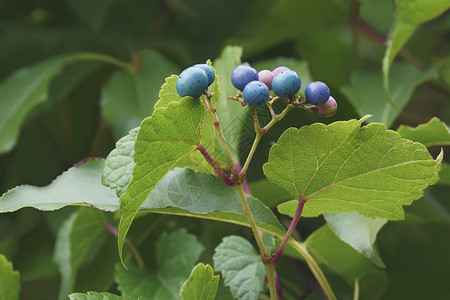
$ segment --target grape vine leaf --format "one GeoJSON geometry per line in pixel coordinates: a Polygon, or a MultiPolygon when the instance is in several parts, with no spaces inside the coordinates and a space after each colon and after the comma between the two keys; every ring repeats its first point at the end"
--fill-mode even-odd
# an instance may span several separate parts
{"type": "Polygon", "coordinates": [[[101,293],[97,292],[94,292],[90,291],[92,292],[82,293],[74,293],[69,295],[69,299],[72,300],[132,300],[132,298],[121,296],[106,292],[101,293]]]}
{"type": "Polygon", "coordinates": [[[202,103],[194,100],[190,97],[185,97],[179,102],[172,102],[165,108],[157,109],[151,117],[147,118],[142,122],[136,141],[134,158],[136,165],[133,171],[133,177],[125,194],[120,197],[121,201],[120,205],[121,217],[118,230],[118,239],[119,255],[122,259],[122,249],[125,236],[128,231],[137,212],[147,197],[164,176],[183,158],[196,150],[201,140],[201,130],[203,123],[205,113],[205,109],[202,103]],[[164,128],[164,135],[161,134],[161,128],[164,128]]]}
{"type": "Polygon", "coordinates": [[[159,92],[159,98],[157,102],[155,103],[154,110],[155,110],[162,107],[167,107],[169,103],[173,102],[177,102],[181,100],[182,98],[178,93],[176,89],[176,84],[178,79],[178,75],[171,75],[165,79],[165,83],[161,86],[161,88],[159,92]]]}
{"type": "Polygon", "coordinates": [[[198,241],[195,235],[187,233],[185,229],[182,228],[170,233],[163,233],[156,244],[156,256],[157,274],[152,274],[148,271],[142,268],[136,266],[130,265],[129,270],[125,270],[120,264],[116,268],[116,280],[123,295],[135,299],[139,297],[143,297],[154,300],[178,300],[179,291],[184,282],[189,278],[189,275],[193,267],[198,260],[200,255],[204,248],[198,241]]]}
{"type": "Polygon", "coordinates": [[[396,99],[393,92],[391,96],[389,85],[390,77],[389,79],[390,68],[395,57],[419,25],[440,15],[450,8],[449,0],[437,0],[433,1],[423,0],[396,0],[396,19],[390,33],[390,37],[386,51],[382,62],[383,80],[384,89],[387,97],[393,106],[395,106],[393,98],[396,99]]]}
{"type": "Polygon", "coordinates": [[[101,105],[103,115],[110,125],[115,137],[119,138],[125,135],[132,129],[138,126],[143,119],[152,114],[154,105],[158,98],[158,92],[160,88],[160,84],[166,76],[178,72],[178,68],[170,61],[157,51],[143,50],[140,54],[140,69],[135,72],[118,71],[110,80],[107,85],[103,88],[101,105]]]}
{"type": "Polygon", "coordinates": [[[8,261],[4,255],[0,254],[0,300],[15,300],[19,298],[20,284],[20,275],[18,271],[14,271],[12,264],[8,261]]]}
{"type": "Polygon", "coordinates": [[[102,176],[102,184],[116,190],[116,194],[120,197],[126,190],[132,177],[132,173],[135,166],[134,158],[134,150],[136,138],[139,130],[139,127],[133,129],[124,137],[117,141],[115,149],[111,151],[106,160],[102,176]]]}
{"type": "Polygon", "coordinates": [[[450,145],[450,131],[446,124],[436,117],[434,117],[427,123],[421,124],[414,128],[410,126],[401,125],[397,131],[402,137],[413,141],[421,143],[427,147],[442,145],[450,145]]]}
{"type": "Polygon", "coordinates": [[[287,129],[280,137],[277,143],[270,149],[268,162],[262,167],[266,176],[272,182],[286,189],[295,200],[301,197],[307,199],[302,216],[317,216],[325,212],[347,212],[356,211],[370,218],[384,218],[392,220],[404,219],[403,205],[407,205],[422,196],[424,188],[437,182],[442,158],[442,152],[435,161],[423,145],[401,138],[399,134],[386,128],[384,124],[374,123],[361,127],[361,125],[368,117],[359,120],[341,121],[326,125],[317,123],[297,129],[293,128],[287,129]]]}
{"type": "Polygon", "coordinates": [[[347,213],[324,213],[325,220],[338,238],[351,246],[360,253],[373,261],[379,267],[384,268],[385,266],[377,252],[374,246],[377,234],[382,227],[387,223],[387,219],[373,219],[363,216],[356,212],[349,212],[347,213]]]}
{"type": "Polygon", "coordinates": [[[69,56],[60,56],[54,58],[48,59],[29,67],[18,70],[0,84],[0,154],[11,150],[14,146],[17,140],[20,129],[27,116],[34,108],[48,100],[48,94],[49,84],[68,60],[69,56]]]}
{"type": "Polygon", "coordinates": [[[61,284],[58,299],[66,299],[68,294],[72,291],[75,282],[78,269],[87,258],[88,254],[94,248],[98,250],[101,247],[105,232],[103,225],[105,218],[103,212],[89,207],[81,207],[66,220],[58,231],[54,251],[54,259],[57,263],[61,274],[61,284]]]}
{"type": "Polygon", "coordinates": [[[102,210],[111,211],[117,210],[119,201],[113,190],[107,187],[101,185],[101,175],[104,165],[104,159],[90,159],[72,167],[59,176],[48,186],[42,187],[23,185],[11,189],[0,197],[0,213],[5,212],[12,212],[24,207],[31,207],[41,210],[56,210],[68,205],[77,204],[85,205],[88,204],[102,210]]]}
{"type": "Polygon", "coordinates": [[[450,185],[450,165],[445,163],[443,163],[442,166],[442,168],[439,174],[440,177],[439,184],[448,185],[450,185]]]}
{"type": "MultiPolygon", "coordinates": [[[[385,124],[390,127],[400,112],[395,110],[389,102],[385,94],[380,87],[382,86],[382,76],[379,72],[357,71],[352,72],[349,85],[342,87],[341,91],[348,99],[354,107],[360,117],[369,114],[374,115],[369,122],[380,122],[385,124]]],[[[395,63],[392,67],[390,78],[393,87],[392,93],[396,106],[401,109],[405,107],[409,101],[416,87],[428,80],[434,79],[438,78],[438,70],[437,66],[432,66],[424,70],[419,70],[414,66],[403,63],[395,63]]]]}
{"type": "Polygon", "coordinates": [[[262,290],[266,273],[265,267],[260,256],[249,241],[239,236],[229,236],[224,238],[221,244],[215,249],[215,253],[213,257],[214,265],[214,269],[221,272],[225,281],[225,285],[230,287],[231,292],[234,297],[240,300],[254,300],[258,299],[259,295],[262,290]]]}
{"type": "Polygon", "coordinates": [[[195,266],[190,275],[188,280],[181,286],[179,298],[181,300],[214,300],[217,293],[219,280],[219,275],[214,276],[214,271],[210,265],[205,265],[200,263],[195,266]]]}

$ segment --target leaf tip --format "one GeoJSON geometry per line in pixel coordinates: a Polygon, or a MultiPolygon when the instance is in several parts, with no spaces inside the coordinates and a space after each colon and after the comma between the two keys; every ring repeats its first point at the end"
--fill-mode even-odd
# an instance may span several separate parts
{"type": "Polygon", "coordinates": [[[433,161],[437,164],[441,164],[444,156],[443,148],[441,146],[441,150],[439,154],[435,160],[433,161]]]}

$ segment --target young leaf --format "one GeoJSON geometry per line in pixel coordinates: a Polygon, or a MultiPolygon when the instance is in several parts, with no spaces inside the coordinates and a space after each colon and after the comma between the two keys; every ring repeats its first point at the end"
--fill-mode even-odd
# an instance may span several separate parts
{"type": "Polygon", "coordinates": [[[46,60],[32,66],[17,71],[0,84],[0,154],[11,150],[15,145],[20,129],[28,114],[37,106],[47,101],[48,97],[48,88],[50,82],[68,60],[69,56],[62,56],[46,60]]]}
{"type": "Polygon", "coordinates": [[[142,122],[135,145],[135,158],[136,165],[133,171],[133,178],[129,185],[126,193],[121,196],[121,201],[120,205],[121,217],[119,227],[118,245],[119,247],[119,256],[122,257],[122,249],[124,238],[130,227],[135,215],[147,197],[155,187],[170,170],[184,157],[195,151],[201,140],[201,130],[204,118],[205,110],[202,103],[190,97],[185,97],[179,102],[170,103],[167,108],[161,108],[155,111],[153,115],[142,122]],[[164,135],[160,134],[162,129],[164,129],[164,135]]]}
{"type": "Polygon", "coordinates": [[[0,300],[15,300],[19,298],[20,284],[20,276],[18,271],[14,271],[12,264],[6,259],[7,258],[0,253],[0,300]]]}
{"type": "Polygon", "coordinates": [[[290,128],[281,135],[277,144],[271,148],[268,162],[264,166],[264,173],[269,180],[283,187],[295,198],[302,197],[307,200],[303,212],[303,216],[316,216],[325,212],[347,212],[356,211],[370,218],[385,218],[393,220],[403,219],[404,215],[402,207],[421,197],[424,188],[437,182],[441,158],[434,160],[423,145],[403,139],[395,132],[387,129],[383,124],[375,123],[361,127],[361,123],[366,119],[337,122],[327,125],[318,123],[298,129],[290,128]]]}
{"type": "Polygon", "coordinates": [[[113,294],[105,292],[104,293],[92,292],[87,292],[86,294],[82,293],[74,293],[69,295],[69,299],[72,300],[131,300],[132,298],[120,296],[113,294]]]}
{"type": "Polygon", "coordinates": [[[145,50],[140,53],[140,70],[134,73],[119,71],[115,74],[104,88],[102,92],[102,100],[101,104],[103,113],[105,118],[111,126],[114,136],[119,138],[125,135],[132,129],[138,126],[143,119],[152,114],[154,105],[158,98],[158,92],[165,77],[174,73],[178,73],[178,68],[171,62],[158,52],[149,50],[145,50]]]}
{"type": "Polygon", "coordinates": [[[402,125],[398,128],[397,132],[404,138],[409,139],[413,141],[422,143],[427,147],[443,145],[450,145],[450,131],[446,124],[438,119],[437,117],[433,117],[429,122],[425,124],[421,124],[414,128],[409,126],[402,125]]]}
{"type": "Polygon", "coordinates": [[[70,218],[65,221],[58,232],[54,252],[54,259],[58,264],[61,275],[61,283],[59,295],[58,299],[66,299],[67,295],[72,291],[78,269],[86,259],[88,254],[93,246],[100,247],[102,243],[101,234],[104,233],[103,223],[105,219],[102,211],[96,210],[89,207],[84,207],[75,212],[70,218]]]}
{"type": "Polygon", "coordinates": [[[174,102],[180,101],[182,97],[180,96],[179,95],[176,89],[176,84],[178,79],[178,75],[171,75],[165,79],[165,83],[162,86],[159,92],[159,100],[155,103],[154,110],[155,110],[162,107],[167,107],[169,103],[174,102]]]}
{"type": "Polygon", "coordinates": [[[139,130],[139,127],[131,130],[129,134],[117,141],[115,149],[111,151],[106,160],[104,169],[102,175],[102,184],[116,190],[116,194],[120,197],[126,190],[132,177],[132,173],[135,165],[134,158],[134,150],[136,138],[139,130]]]}
{"type": "MultiPolygon", "coordinates": [[[[360,117],[369,114],[374,115],[369,122],[380,122],[385,124],[390,127],[400,112],[395,110],[389,102],[385,94],[380,87],[382,86],[382,75],[378,72],[356,71],[351,74],[350,84],[341,89],[342,93],[347,97],[356,110],[360,117]]],[[[395,63],[392,67],[390,78],[393,87],[392,92],[396,106],[401,109],[405,107],[409,101],[416,87],[428,80],[434,79],[438,78],[438,69],[435,65],[423,70],[419,70],[411,65],[400,63],[395,63]]]]}
{"type": "Polygon", "coordinates": [[[88,204],[102,210],[110,211],[117,210],[119,201],[113,190],[101,185],[101,175],[104,165],[104,160],[96,159],[91,159],[73,167],[66,171],[55,179],[51,184],[45,187],[39,187],[24,185],[16,187],[12,189],[0,197],[0,212],[12,212],[24,207],[31,207],[41,210],[55,210],[71,204],[88,204]]]}
{"type": "Polygon", "coordinates": [[[128,296],[132,298],[137,298],[141,296],[154,300],[177,300],[180,289],[183,283],[187,280],[192,269],[204,248],[197,240],[195,236],[187,233],[185,229],[179,229],[169,234],[164,233],[159,239],[156,245],[156,261],[158,269],[158,273],[154,275],[144,269],[130,265],[129,270],[125,270],[121,265],[117,266],[116,279],[119,284],[119,288],[124,296],[128,296]]]}
{"type": "Polygon", "coordinates": [[[262,290],[266,273],[265,267],[259,255],[249,241],[239,236],[229,236],[224,238],[221,244],[215,249],[215,253],[213,257],[214,265],[214,269],[221,272],[225,280],[225,285],[229,286],[232,294],[236,298],[240,300],[254,300],[258,299],[259,295],[262,290]]]}
{"type": "Polygon", "coordinates": [[[383,268],[385,267],[374,246],[377,234],[382,227],[386,224],[387,220],[385,219],[373,219],[363,216],[356,212],[350,212],[348,213],[324,213],[325,220],[336,235],[338,237],[359,252],[374,262],[378,266],[383,268]]]}
{"type": "Polygon", "coordinates": [[[194,268],[191,273],[188,280],[184,283],[180,290],[179,300],[214,300],[217,293],[218,286],[219,280],[219,275],[214,276],[214,271],[210,265],[205,265],[199,262],[194,268]]]}

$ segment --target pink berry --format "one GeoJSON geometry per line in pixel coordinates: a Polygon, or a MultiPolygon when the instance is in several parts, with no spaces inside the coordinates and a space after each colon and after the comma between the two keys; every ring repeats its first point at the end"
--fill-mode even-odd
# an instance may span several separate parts
{"type": "Polygon", "coordinates": [[[272,88],[272,81],[274,76],[272,72],[268,70],[263,70],[258,73],[258,79],[259,81],[264,83],[269,89],[270,91],[272,88]]]}
{"type": "Polygon", "coordinates": [[[317,107],[317,111],[320,116],[325,117],[330,117],[334,115],[336,113],[337,109],[337,103],[335,99],[331,96],[330,96],[326,103],[322,105],[317,107]]]}
{"type": "Polygon", "coordinates": [[[272,71],[273,77],[274,77],[279,73],[283,71],[289,70],[290,69],[284,66],[281,66],[276,68],[272,71]]]}

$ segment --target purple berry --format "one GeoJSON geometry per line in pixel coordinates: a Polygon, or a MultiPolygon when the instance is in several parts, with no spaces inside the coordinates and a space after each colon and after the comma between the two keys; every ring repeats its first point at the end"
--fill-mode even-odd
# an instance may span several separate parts
{"type": "Polygon", "coordinates": [[[251,106],[262,106],[266,104],[269,99],[270,95],[269,89],[263,82],[257,81],[252,81],[246,85],[243,91],[243,97],[247,104],[251,106]]]}
{"type": "Polygon", "coordinates": [[[328,100],[330,96],[330,91],[327,85],[324,83],[320,81],[316,81],[309,83],[305,90],[305,96],[307,101],[314,105],[320,106],[326,103],[328,100]]]}
{"type": "Polygon", "coordinates": [[[317,107],[317,111],[320,116],[325,117],[330,117],[334,115],[336,113],[337,109],[337,103],[335,99],[331,96],[330,96],[326,103],[322,105],[317,107]]]}
{"type": "Polygon", "coordinates": [[[181,97],[190,96],[194,98],[198,98],[204,93],[208,86],[208,79],[207,75],[204,70],[198,67],[189,67],[182,72],[179,76],[177,81],[176,88],[178,93],[181,97]]]}
{"type": "Polygon", "coordinates": [[[268,70],[263,70],[258,73],[258,80],[264,83],[269,89],[270,91],[272,88],[272,81],[274,76],[272,72],[268,70]]]}
{"type": "Polygon", "coordinates": [[[276,68],[272,71],[272,73],[274,77],[279,73],[283,71],[285,71],[290,70],[290,69],[284,66],[280,66],[276,68]]]}
{"type": "Polygon", "coordinates": [[[197,64],[193,66],[196,67],[198,67],[204,70],[207,75],[208,79],[208,86],[212,84],[213,83],[215,79],[215,75],[214,71],[211,66],[210,66],[206,64],[197,64]]]}
{"type": "Polygon", "coordinates": [[[240,90],[243,90],[244,88],[249,82],[258,80],[258,75],[257,71],[253,68],[249,66],[245,65],[240,65],[236,67],[235,67],[231,75],[231,81],[234,87],[240,90]]]}
{"type": "Polygon", "coordinates": [[[301,86],[301,80],[296,72],[291,70],[282,71],[275,76],[272,82],[272,89],[277,96],[281,97],[288,98],[296,94],[300,90],[301,86]]]}

